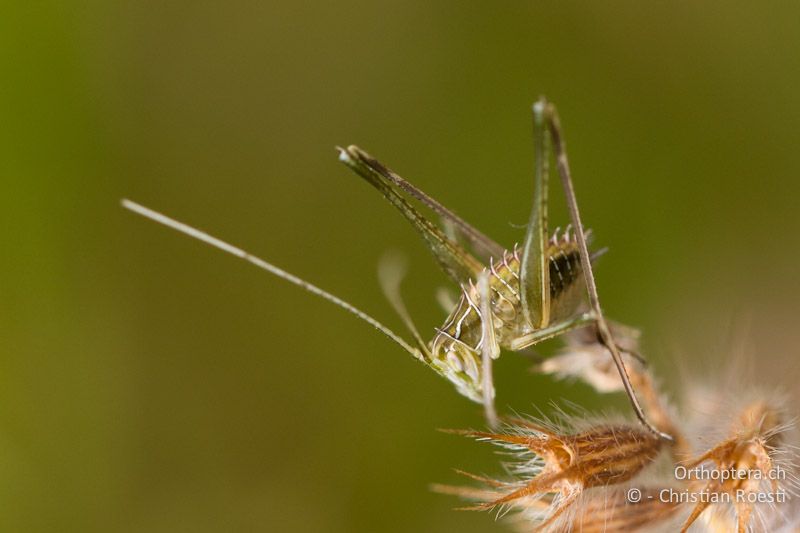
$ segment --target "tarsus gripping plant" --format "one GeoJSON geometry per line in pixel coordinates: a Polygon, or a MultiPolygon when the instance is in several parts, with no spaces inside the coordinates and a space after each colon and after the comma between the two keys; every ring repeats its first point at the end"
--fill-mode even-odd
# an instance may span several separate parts
{"type": "Polygon", "coordinates": [[[707,531],[790,530],[798,524],[797,506],[790,501],[798,487],[793,460],[792,427],[780,398],[739,395],[728,399],[724,388],[705,400],[717,410],[679,416],[657,390],[656,381],[638,351],[638,331],[606,320],[600,306],[586,238],[576,200],[556,107],[542,98],[533,107],[535,161],[533,206],[522,246],[507,250],[356,146],[339,149],[340,160],[375,188],[417,229],[445,273],[460,287],[460,299],[449,306],[447,319],[428,343],[417,330],[399,293],[404,267],[396,260],[383,261],[378,274],[385,294],[414,339],[411,343],[351,304],[259,258],[203,232],[126,199],[122,206],[248,261],[347,310],[385,334],[408,353],[453,383],[461,394],[483,405],[490,431],[455,431],[509,449],[518,459],[507,466],[508,480],[499,480],[461,472],[481,485],[477,487],[434,486],[437,491],[456,494],[473,502],[466,509],[496,509],[521,530],[576,531],[687,530],[691,525],[707,531]],[[491,366],[502,350],[521,351],[556,336],[566,340],[562,352],[538,365],[541,372],[562,378],[583,379],[600,392],[626,392],[638,422],[591,415],[562,413],[554,420],[497,416],[491,366]],[[572,222],[563,234],[549,234],[547,208],[548,172],[551,146],[572,222]],[[411,204],[416,199],[442,218],[441,227],[424,216],[411,204]],[[704,476],[675,476],[677,472],[710,472],[704,476]],[[704,435],[716,439],[709,446],[704,435]]]}

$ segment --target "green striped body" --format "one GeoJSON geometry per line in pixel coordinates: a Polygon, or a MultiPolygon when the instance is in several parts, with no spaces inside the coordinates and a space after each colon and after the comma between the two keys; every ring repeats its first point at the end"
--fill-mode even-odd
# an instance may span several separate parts
{"type": "MultiPolygon", "coordinates": [[[[461,393],[477,402],[482,402],[481,350],[484,344],[481,308],[481,296],[475,283],[471,281],[468,286],[463,287],[460,300],[430,344],[432,364],[437,371],[453,382],[461,393]]],[[[491,260],[488,268],[491,303],[490,307],[496,342],[502,348],[509,349],[512,341],[535,331],[525,318],[520,299],[520,283],[519,278],[520,256],[516,247],[511,251],[506,251],[501,258],[491,260]]],[[[550,323],[571,317],[581,304],[582,271],[576,243],[566,235],[558,240],[551,240],[548,247],[550,287],[550,323]]]]}

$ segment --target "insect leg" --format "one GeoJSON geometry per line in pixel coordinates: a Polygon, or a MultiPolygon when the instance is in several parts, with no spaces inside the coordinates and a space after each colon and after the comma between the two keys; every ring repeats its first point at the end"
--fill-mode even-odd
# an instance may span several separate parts
{"type": "Polygon", "coordinates": [[[575,237],[578,245],[585,282],[589,295],[590,305],[594,316],[599,337],[611,354],[620,375],[626,392],[637,417],[643,425],[656,435],[665,440],[674,441],[671,436],[659,430],[649,422],[642,409],[636,396],[622,358],[602,312],[600,304],[590,258],[572,182],[559,119],[554,105],[542,98],[534,107],[536,113],[537,106],[545,119],[552,141],[557,162],[557,166],[566,198],[572,223],[575,229],[575,237]]]}
{"type": "Polygon", "coordinates": [[[561,335],[575,329],[592,325],[596,322],[595,314],[587,312],[545,328],[541,329],[515,339],[510,344],[511,351],[518,351],[534,345],[538,343],[561,335]]]}
{"type": "Polygon", "coordinates": [[[480,295],[481,333],[482,389],[485,414],[488,425],[494,429],[498,424],[498,419],[494,404],[495,393],[492,372],[492,361],[499,356],[500,350],[495,335],[491,305],[491,294],[488,272],[484,270],[478,277],[478,290],[480,295]]]}
{"type": "Polygon", "coordinates": [[[350,146],[347,150],[370,166],[396,186],[421,202],[448,222],[454,230],[463,236],[477,250],[488,259],[490,257],[501,257],[504,251],[503,247],[471,225],[433,198],[403,178],[381,164],[358,147],[350,146]]]}
{"type": "Polygon", "coordinates": [[[346,149],[339,148],[340,160],[377,189],[414,227],[422,236],[443,270],[459,285],[468,283],[470,279],[475,279],[484,266],[459,245],[447,237],[442,230],[421,214],[396,191],[393,185],[399,181],[408,185],[405,181],[359,148],[355,146],[350,146],[346,149]]]}
{"type": "Polygon", "coordinates": [[[546,254],[548,237],[547,218],[548,166],[549,162],[543,102],[537,102],[533,108],[535,163],[533,205],[525,237],[520,265],[520,296],[524,317],[534,329],[546,328],[550,321],[550,300],[549,259],[546,254]]]}

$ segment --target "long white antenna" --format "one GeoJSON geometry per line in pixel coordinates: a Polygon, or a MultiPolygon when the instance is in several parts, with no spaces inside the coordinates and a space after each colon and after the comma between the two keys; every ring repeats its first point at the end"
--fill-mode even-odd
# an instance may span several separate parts
{"type": "Polygon", "coordinates": [[[188,225],[127,199],[121,199],[121,206],[144,217],[182,233],[244,260],[285,280],[303,289],[335,304],[376,328],[421,362],[427,362],[419,350],[413,347],[387,327],[369,315],[334,295],[243,250],[188,225]]]}

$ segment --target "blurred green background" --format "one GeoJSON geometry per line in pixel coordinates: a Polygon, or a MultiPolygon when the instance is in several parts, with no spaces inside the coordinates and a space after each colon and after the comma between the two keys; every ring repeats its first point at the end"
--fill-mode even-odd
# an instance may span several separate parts
{"type": "MultiPolygon", "coordinates": [[[[800,113],[799,3],[793,2],[231,2],[11,2],[4,5],[0,29],[0,244],[0,531],[500,531],[491,515],[451,511],[458,501],[429,492],[429,482],[460,482],[450,468],[498,473],[497,458],[487,446],[436,432],[434,428],[481,426],[480,410],[364,324],[279,279],[119,209],[119,197],[132,198],[213,232],[335,292],[399,329],[376,284],[375,262],[389,247],[406,251],[412,268],[404,293],[417,321],[427,333],[444,319],[432,295],[445,280],[412,230],[376,193],[336,161],[333,145],[357,143],[507,246],[521,239],[530,204],[532,160],[529,105],[542,93],[559,105],[584,218],[595,231],[597,245],[612,248],[598,265],[600,295],[609,316],[644,328],[646,352],[674,392],[683,373],[723,367],[730,342],[746,325],[759,380],[791,389],[797,376],[798,220],[800,113]]],[[[559,384],[530,373],[528,361],[507,353],[496,367],[500,405],[528,412],[564,397],[592,409],[627,408],[623,398],[598,398],[584,386],[559,384]]],[[[567,221],[560,193],[553,193],[554,220],[567,221]]]]}

